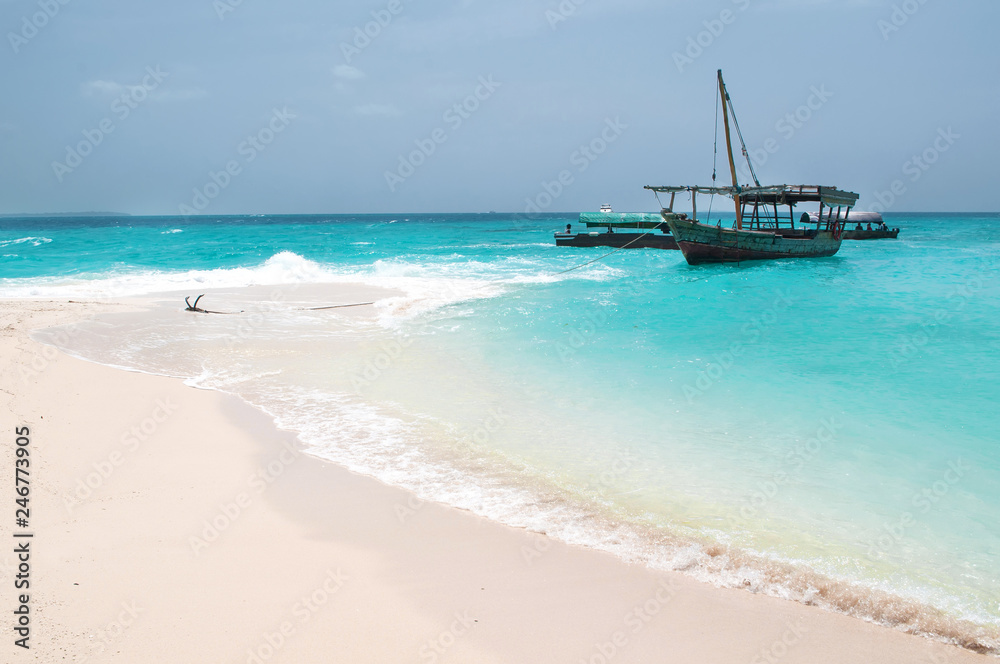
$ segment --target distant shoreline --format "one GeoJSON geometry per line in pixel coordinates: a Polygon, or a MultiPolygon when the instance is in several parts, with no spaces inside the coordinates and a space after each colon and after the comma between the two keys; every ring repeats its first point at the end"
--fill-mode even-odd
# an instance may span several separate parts
{"type": "MultiPolygon", "coordinates": [[[[443,215],[454,216],[465,215],[488,216],[524,215],[524,212],[490,212],[311,212],[289,213],[229,213],[192,215],[158,214],[137,214],[117,212],[0,213],[0,219],[87,218],[129,217],[144,218],[187,219],[242,217],[304,217],[327,216],[416,216],[443,215]]],[[[914,216],[931,216],[1000,215],[1000,211],[888,211],[882,214],[887,217],[914,216]]],[[[559,218],[568,215],[578,215],[584,212],[591,212],[595,210],[581,210],[577,211],[548,211],[530,216],[534,218],[559,218]]]]}
{"type": "Polygon", "coordinates": [[[57,212],[55,213],[0,213],[0,218],[38,218],[61,217],[125,217],[134,216],[128,213],[114,212],[57,212]]]}

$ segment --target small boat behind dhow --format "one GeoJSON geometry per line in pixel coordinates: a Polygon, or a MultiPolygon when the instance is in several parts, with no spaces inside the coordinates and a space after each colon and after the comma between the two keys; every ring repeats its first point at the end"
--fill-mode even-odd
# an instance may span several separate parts
{"type": "MultiPolygon", "coordinates": [[[[844,225],[843,240],[897,239],[900,228],[889,228],[885,223],[881,213],[853,210],[843,218],[844,225]]],[[[816,223],[817,213],[803,213],[802,222],[807,223],[816,223]]]]}
{"type": "Polygon", "coordinates": [[[579,222],[588,228],[587,232],[573,233],[571,224],[567,224],[566,231],[555,233],[556,246],[585,247],[604,247],[637,249],[646,248],[677,250],[678,246],[671,234],[668,226],[658,213],[614,213],[610,205],[602,205],[599,212],[584,212],[579,214],[579,222]],[[641,232],[620,232],[621,228],[641,232]],[[603,231],[589,230],[602,227],[603,231]]]}

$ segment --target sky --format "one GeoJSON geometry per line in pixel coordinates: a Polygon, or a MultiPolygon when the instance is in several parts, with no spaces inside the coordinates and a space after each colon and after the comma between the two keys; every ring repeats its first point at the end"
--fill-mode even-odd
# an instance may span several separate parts
{"type": "MultiPolygon", "coordinates": [[[[721,68],[761,184],[829,184],[861,194],[858,208],[897,211],[996,211],[995,161],[1000,151],[1000,48],[994,34],[1000,15],[996,0],[713,0],[696,2],[625,0],[369,0],[349,3],[311,0],[0,0],[0,213],[114,211],[135,214],[209,214],[583,211],[608,203],[619,211],[656,211],[656,201],[643,185],[711,184],[716,133],[716,70],[721,68]]],[[[731,183],[721,132],[717,171],[720,184],[731,183]]]]}

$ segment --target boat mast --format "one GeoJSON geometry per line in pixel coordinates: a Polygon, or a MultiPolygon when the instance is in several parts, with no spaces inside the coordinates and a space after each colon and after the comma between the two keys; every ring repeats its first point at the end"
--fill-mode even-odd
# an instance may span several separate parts
{"type": "Polygon", "coordinates": [[[728,156],[730,165],[734,190],[734,197],[736,212],[736,219],[737,229],[742,229],[742,214],[738,180],[733,155],[728,117],[728,107],[729,97],[725,87],[722,75],[722,70],[718,69],[718,79],[720,94],[722,101],[723,116],[728,156]]]}

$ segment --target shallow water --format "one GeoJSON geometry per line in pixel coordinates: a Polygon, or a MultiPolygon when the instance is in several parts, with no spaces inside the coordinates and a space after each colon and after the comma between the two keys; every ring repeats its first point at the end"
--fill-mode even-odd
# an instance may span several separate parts
{"type": "Polygon", "coordinates": [[[1000,220],[996,215],[895,215],[887,221],[903,229],[898,241],[849,242],[832,258],[689,267],[678,251],[622,251],[583,269],[557,274],[607,251],[553,247],[551,232],[574,220],[552,215],[534,221],[509,215],[4,220],[0,228],[0,295],[17,297],[118,296],[173,291],[210,292],[202,306],[247,309],[242,317],[197,317],[180,314],[176,298],[144,314],[120,315],[85,325],[59,345],[96,361],[187,378],[191,383],[240,394],[298,433],[314,453],[438,500],[662,568],[680,569],[710,581],[808,601],[918,631],[993,644],[1000,626],[1000,483],[996,404],[1000,395],[1000,284],[997,279],[1000,220]],[[322,292],[306,284],[356,283],[399,289],[403,294],[380,303],[374,319],[360,319],[344,311],[304,312],[296,309],[322,302],[322,292]]]}

